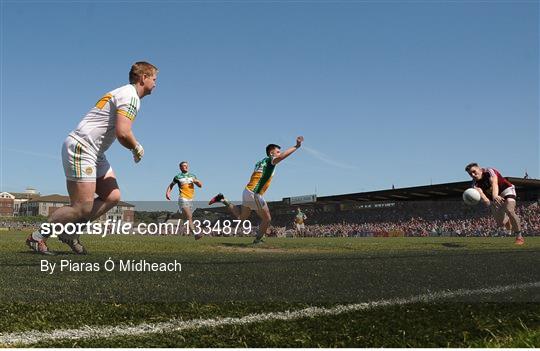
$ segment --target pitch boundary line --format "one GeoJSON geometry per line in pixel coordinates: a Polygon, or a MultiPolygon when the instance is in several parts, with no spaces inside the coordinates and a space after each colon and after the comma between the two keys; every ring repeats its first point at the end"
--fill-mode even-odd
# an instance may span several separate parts
{"type": "Polygon", "coordinates": [[[461,289],[450,291],[431,292],[406,298],[394,298],[355,304],[339,305],[327,308],[319,307],[310,307],[294,311],[273,312],[252,314],[241,317],[219,317],[207,319],[200,319],[186,320],[172,319],[166,322],[152,323],[143,323],[136,325],[86,326],[75,329],[63,329],[48,331],[40,331],[34,330],[10,333],[0,333],[0,345],[9,347],[30,345],[45,341],[72,340],[108,338],[123,336],[138,336],[147,334],[175,332],[203,328],[212,328],[230,325],[242,325],[268,321],[286,321],[319,316],[332,316],[350,312],[362,311],[385,307],[411,304],[416,303],[426,303],[458,297],[495,294],[516,290],[532,288],[540,288],[540,281],[527,283],[476,289],[461,289]]]}

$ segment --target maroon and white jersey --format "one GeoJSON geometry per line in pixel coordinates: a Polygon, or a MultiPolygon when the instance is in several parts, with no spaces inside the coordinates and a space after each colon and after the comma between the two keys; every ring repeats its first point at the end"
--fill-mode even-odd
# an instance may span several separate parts
{"type": "Polygon", "coordinates": [[[516,196],[515,189],[514,185],[501,175],[496,169],[492,168],[482,168],[482,177],[479,181],[473,180],[473,186],[481,188],[486,196],[492,201],[492,190],[491,177],[496,177],[499,191],[498,195],[502,197],[508,197],[515,198],[516,196]]]}

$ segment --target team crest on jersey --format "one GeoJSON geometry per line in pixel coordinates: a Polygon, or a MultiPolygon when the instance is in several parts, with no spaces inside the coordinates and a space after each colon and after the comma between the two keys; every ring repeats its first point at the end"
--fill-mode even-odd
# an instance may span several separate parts
{"type": "Polygon", "coordinates": [[[92,167],[88,167],[85,169],[85,173],[88,175],[92,175],[93,171],[93,168],[92,167]]]}

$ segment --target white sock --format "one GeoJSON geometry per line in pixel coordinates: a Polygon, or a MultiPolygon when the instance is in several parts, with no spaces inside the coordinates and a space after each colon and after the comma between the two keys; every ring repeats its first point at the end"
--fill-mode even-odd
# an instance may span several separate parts
{"type": "Polygon", "coordinates": [[[37,230],[32,233],[32,239],[39,241],[44,239],[43,235],[41,234],[39,230],[37,230]]]}

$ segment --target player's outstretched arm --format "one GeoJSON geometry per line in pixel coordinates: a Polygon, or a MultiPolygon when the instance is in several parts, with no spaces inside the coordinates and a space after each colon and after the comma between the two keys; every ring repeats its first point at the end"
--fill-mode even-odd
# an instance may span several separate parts
{"type": "Polygon", "coordinates": [[[273,159],[273,164],[275,165],[283,160],[289,156],[293,153],[299,148],[300,148],[302,143],[304,140],[303,136],[298,136],[296,139],[296,145],[288,149],[283,152],[278,156],[273,159]]]}
{"type": "Polygon", "coordinates": [[[115,133],[117,138],[121,144],[132,152],[134,159],[136,163],[140,161],[144,153],[144,149],[142,147],[137,141],[132,131],[132,120],[118,113],[117,117],[115,133]]]}
{"type": "Polygon", "coordinates": [[[202,183],[199,179],[195,179],[194,178],[193,183],[199,187],[200,188],[202,188],[202,183]]]}

